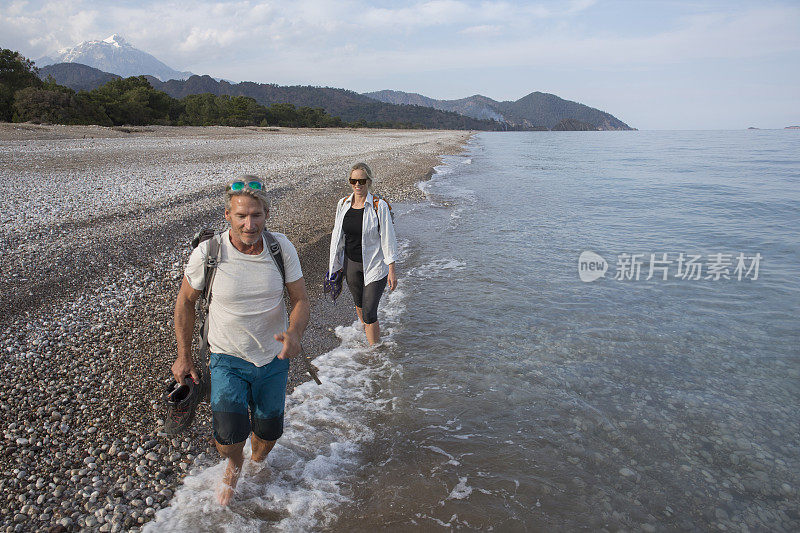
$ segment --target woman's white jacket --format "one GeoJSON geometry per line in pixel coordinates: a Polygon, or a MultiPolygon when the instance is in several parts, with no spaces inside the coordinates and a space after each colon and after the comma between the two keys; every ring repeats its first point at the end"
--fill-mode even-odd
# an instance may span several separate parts
{"type": "MultiPolygon", "coordinates": [[[[386,201],[379,199],[377,213],[374,207],[373,195],[369,192],[365,201],[364,213],[362,219],[362,250],[365,285],[383,278],[388,274],[388,265],[395,262],[398,253],[396,238],[390,212],[386,201]]],[[[329,267],[329,275],[343,268],[344,256],[345,237],[342,228],[344,216],[351,206],[353,194],[338,201],[334,226],[331,237],[329,267]]]]}

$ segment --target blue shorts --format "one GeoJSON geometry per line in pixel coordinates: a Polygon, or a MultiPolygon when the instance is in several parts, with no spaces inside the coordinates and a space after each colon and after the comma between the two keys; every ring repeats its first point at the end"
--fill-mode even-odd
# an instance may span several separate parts
{"type": "Polygon", "coordinates": [[[214,437],[220,444],[229,445],[244,442],[252,432],[261,439],[268,441],[277,440],[283,432],[285,396],[288,377],[289,360],[276,358],[266,365],[259,367],[241,358],[224,354],[210,353],[211,403],[214,437]]]}

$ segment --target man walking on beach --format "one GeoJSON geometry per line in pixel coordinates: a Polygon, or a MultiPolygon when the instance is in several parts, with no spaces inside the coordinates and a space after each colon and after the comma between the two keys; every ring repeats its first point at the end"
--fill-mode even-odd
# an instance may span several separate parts
{"type": "MultiPolygon", "coordinates": [[[[288,377],[289,359],[299,354],[301,337],[308,323],[309,303],[297,252],[288,239],[280,233],[273,233],[280,246],[285,268],[285,283],[291,306],[288,325],[283,295],[284,282],[263,235],[269,210],[263,183],[252,175],[227,185],[225,201],[225,217],[231,228],[221,234],[220,257],[212,287],[213,297],[210,304],[208,341],[210,348],[211,402],[214,435],[217,449],[228,462],[218,494],[219,504],[228,505],[242,469],[245,440],[250,435],[253,461],[263,461],[283,432],[285,393],[288,377]]],[[[177,341],[177,358],[171,369],[179,384],[190,374],[197,384],[200,374],[192,363],[191,348],[195,317],[195,304],[205,286],[204,270],[210,242],[206,240],[194,250],[189,258],[175,308],[175,326],[177,341]]]]}

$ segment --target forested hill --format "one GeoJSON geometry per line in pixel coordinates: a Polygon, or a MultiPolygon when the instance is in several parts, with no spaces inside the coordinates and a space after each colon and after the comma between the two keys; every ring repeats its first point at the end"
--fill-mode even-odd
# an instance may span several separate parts
{"type": "MultiPolygon", "coordinates": [[[[418,94],[390,91],[362,94],[339,88],[307,86],[286,86],[250,82],[232,83],[207,76],[194,75],[185,80],[170,80],[165,82],[151,76],[145,76],[152,87],[177,99],[203,94],[234,97],[241,96],[252,98],[260,105],[286,104],[324,110],[330,117],[339,117],[343,122],[356,125],[486,130],[544,130],[555,129],[630,130],[629,126],[609,113],[547,93],[534,92],[516,101],[495,101],[480,94],[457,100],[436,100],[418,94]]],[[[91,90],[99,87],[118,76],[76,63],[62,63],[41,68],[38,75],[43,79],[52,76],[57,83],[78,90],[91,90]]]]}
{"type": "Polygon", "coordinates": [[[59,84],[63,86],[68,87],[75,91],[79,91],[83,90],[88,91],[98,88],[112,80],[120,78],[121,76],[103,71],[96,68],[81,64],[73,63],[56,63],[58,64],[49,65],[38,69],[38,75],[43,80],[47,80],[50,76],[59,84]]]}
{"type": "Polygon", "coordinates": [[[523,125],[544,125],[551,129],[565,119],[571,119],[589,124],[600,130],[631,130],[632,128],[609,113],[602,111],[574,101],[565,100],[555,95],[541,92],[533,92],[518,100],[499,102],[497,108],[511,123],[523,125]]]}
{"type": "MultiPolygon", "coordinates": [[[[354,125],[401,127],[415,127],[447,129],[499,130],[509,128],[495,121],[477,119],[452,112],[445,112],[428,107],[412,105],[397,105],[378,101],[349,90],[325,87],[301,86],[284,86],[246,82],[233,84],[223,80],[218,81],[211,77],[194,75],[185,80],[171,80],[164,82],[152,76],[145,76],[152,87],[178,99],[193,95],[210,94],[221,96],[243,96],[252,98],[265,107],[275,104],[292,104],[298,107],[323,108],[328,116],[339,117],[344,122],[354,125]]],[[[39,75],[43,80],[52,76],[56,83],[78,90],[90,90],[98,88],[118,76],[76,63],[63,63],[39,68],[39,75]]]]}
{"type": "Polygon", "coordinates": [[[580,103],[563,99],[555,95],[541,92],[533,92],[515,101],[496,101],[481,95],[477,95],[455,100],[437,100],[415,93],[408,93],[397,91],[386,90],[363,94],[378,101],[397,104],[414,104],[427,106],[446,111],[450,111],[480,119],[491,119],[526,129],[561,129],[584,124],[578,128],[583,130],[588,125],[590,130],[628,130],[633,129],[609,113],[596,109],[580,103]]]}
{"type": "Polygon", "coordinates": [[[232,84],[224,80],[219,81],[207,76],[193,76],[186,80],[171,80],[163,82],[153,77],[147,77],[153,87],[175,98],[181,98],[189,95],[209,93],[217,95],[247,96],[266,106],[278,103],[289,103],[299,107],[323,108],[329,115],[340,117],[344,122],[353,123],[364,122],[369,123],[410,124],[429,128],[454,129],[495,130],[503,129],[502,125],[494,121],[480,120],[450,112],[446,112],[427,107],[412,105],[399,105],[380,102],[349,90],[325,87],[301,86],[284,86],[246,82],[232,84]]]}

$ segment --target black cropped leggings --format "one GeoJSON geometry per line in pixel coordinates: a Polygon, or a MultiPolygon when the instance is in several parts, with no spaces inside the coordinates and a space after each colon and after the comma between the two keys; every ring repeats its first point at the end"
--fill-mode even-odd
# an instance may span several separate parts
{"type": "Polygon", "coordinates": [[[362,317],[365,324],[371,324],[377,322],[377,314],[378,304],[387,284],[387,277],[384,277],[365,286],[364,279],[363,262],[356,262],[346,258],[345,261],[345,277],[356,307],[362,308],[362,317]]]}

